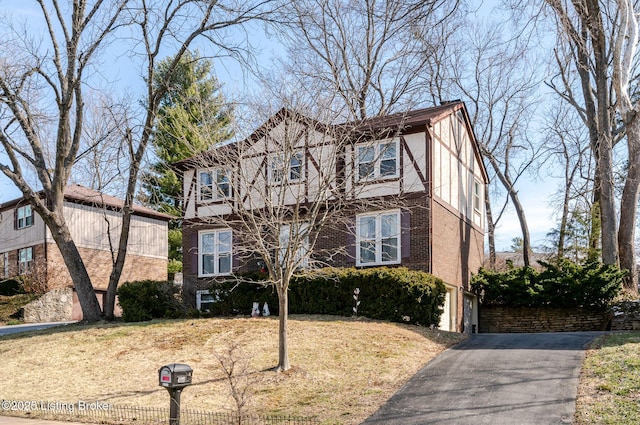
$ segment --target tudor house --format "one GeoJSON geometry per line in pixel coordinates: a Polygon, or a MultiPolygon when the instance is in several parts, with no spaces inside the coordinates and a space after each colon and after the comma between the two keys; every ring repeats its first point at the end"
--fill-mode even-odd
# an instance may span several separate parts
{"type": "MultiPolygon", "coordinates": [[[[39,321],[58,320],[82,320],[82,313],[76,294],[71,291],[73,285],[60,252],[48,228],[29,203],[23,197],[0,204],[0,280],[26,274],[45,283],[50,292],[42,298],[56,307],[52,309],[69,315],[65,317],[48,317],[45,311],[39,321]],[[70,296],[62,296],[70,304],[61,306],[59,298],[66,291],[70,296]]],[[[66,187],[64,195],[64,217],[86,267],[101,306],[107,288],[112,265],[111,246],[117,247],[121,220],[119,211],[123,204],[122,200],[76,184],[66,187]]],[[[135,204],[131,223],[128,252],[120,282],[149,279],[167,280],[168,246],[168,222],[172,217],[135,204]]]]}
{"type": "MultiPolygon", "coordinates": [[[[326,196],[328,204],[339,205],[350,220],[320,230],[311,257],[322,257],[323,263],[336,267],[404,266],[434,274],[445,282],[447,291],[440,329],[469,333],[477,322],[477,301],[469,286],[471,274],[479,269],[484,259],[484,197],[488,179],[464,103],[453,101],[439,106],[337,125],[323,124],[283,108],[246,139],[174,164],[183,176],[184,197],[183,252],[184,293],[195,307],[201,307],[212,279],[260,268],[260,261],[250,261],[240,255],[249,251],[234,233],[232,204],[256,211],[280,204],[304,210],[305,200],[326,196]],[[333,179],[330,190],[325,193],[321,183],[327,181],[333,179]],[[291,134],[295,135],[293,145],[280,142],[291,134]],[[273,191],[274,186],[287,190],[273,191]],[[335,255],[324,255],[334,249],[335,255]]],[[[283,221],[280,228],[287,234],[289,225],[283,221]]]]}

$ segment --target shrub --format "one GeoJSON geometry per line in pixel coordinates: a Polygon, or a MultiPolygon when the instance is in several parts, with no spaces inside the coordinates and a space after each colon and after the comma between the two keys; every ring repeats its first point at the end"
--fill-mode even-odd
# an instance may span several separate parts
{"type": "Polygon", "coordinates": [[[123,320],[129,322],[136,322],[150,320],[154,318],[176,318],[185,315],[185,309],[180,301],[176,296],[176,289],[171,282],[146,280],[141,281],[127,282],[120,286],[117,292],[119,303],[123,311],[123,320]]]}
{"type": "Polygon", "coordinates": [[[0,295],[11,296],[19,294],[23,294],[25,293],[22,280],[19,276],[18,278],[12,278],[0,281],[0,295]]]}
{"type": "Polygon", "coordinates": [[[369,318],[425,325],[437,325],[439,322],[446,291],[442,280],[424,272],[409,270],[403,267],[394,268],[378,267],[380,268],[358,269],[353,268],[326,270],[299,276],[291,284],[290,309],[291,313],[352,315],[354,303],[353,292],[355,288],[359,288],[358,300],[362,303],[358,306],[358,314],[369,318]]]}
{"type": "MultiPolygon", "coordinates": [[[[293,314],[322,314],[348,316],[353,314],[353,290],[359,288],[359,300],[358,315],[376,319],[427,325],[438,325],[446,291],[442,280],[423,272],[409,270],[405,268],[381,268],[364,269],[329,269],[296,275],[291,281],[289,291],[289,312],[293,314]]],[[[278,314],[278,299],[274,287],[264,285],[265,274],[255,273],[241,276],[244,282],[240,283],[236,280],[213,284],[208,290],[219,300],[211,305],[211,315],[249,314],[253,302],[268,303],[272,314],[278,314]]]]}
{"type": "Polygon", "coordinates": [[[578,307],[599,309],[604,307],[614,299],[622,288],[622,283],[625,273],[615,266],[606,265],[590,260],[580,264],[564,259],[552,263],[540,261],[544,269],[538,272],[531,268],[517,268],[501,273],[481,269],[478,274],[472,280],[472,287],[479,296],[480,302],[487,306],[576,308],[578,307]]]}

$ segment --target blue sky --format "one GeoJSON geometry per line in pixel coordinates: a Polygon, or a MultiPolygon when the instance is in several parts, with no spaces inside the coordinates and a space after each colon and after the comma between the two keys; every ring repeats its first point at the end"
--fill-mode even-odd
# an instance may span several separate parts
{"type": "MultiPolygon", "coordinates": [[[[524,206],[534,247],[543,243],[546,234],[553,226],[552,216],[553,212],[549,204],[549,197],[557,188],[557,184],[549,179],[545,181],[523,181],[519,189],[519,195],[524,206]]],[[[228,99],[234,99],[238,93],[246,93],[256,88],[256,84],[246,77],[237,62],[230,60],[216,59],[214,63],[216,76],[223,85],[228,99]]],[[[118,53],[111,52],[105,59],[109,76],[118,80],[117,88],[131,92],[141,89],[140,78],[136,70],[132,68],[126,56],[118,53]]],[[[512,238],[521,234],[517,218],[511,207],[499,225],[496,234],[496,242],[499,250],[509,250],[512,238]]],[[[274,54],[281,51],[275,42],[262,34],[252,40],[257,50],[261,52],[260,62],[268,64],[274,54]]],[[[21,196],[19,190],[0,172],[0,204],[21,196]]],[[[6,10],[11,9],[17,14],[25,16],[30,13],[29,6],[24,6],[20,3],[9,2],[0,0],[0,7],[6,10]]],[[[494,1],[485,1],[483,10],[489,10],[494,1]]],[[[0,163],[6,163],[6,154],[0,150],[0,163]]]]}

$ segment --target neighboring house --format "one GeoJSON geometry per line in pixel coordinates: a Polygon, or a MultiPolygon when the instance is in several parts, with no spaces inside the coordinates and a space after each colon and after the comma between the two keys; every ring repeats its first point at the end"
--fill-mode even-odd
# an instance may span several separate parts
{"type": "MultiPolygon", "coordinates": [[[[20,198],[0,205],[0,279],[15,277],[24,274],[29,274],[43,283],[51,290],[72,287],[72,281],[50,231],[29,203],[20,198]]],[[[78,185],[71,185],[65,189],[64,215],[72,236],[86,267],[101,305],[108,283],[113,261],[112,248],[117,249],[120,231],[122,200],[78,185]]],[[[168,244],[168,222],[172,217],[141,206],[135,206],[131,224],[127,256],[120,282],[148,279],[167,280],[168,244]]],[[[66,319],[78,320],[82,319],[82,312],[74,292],[71,316],[66,319]]]]}
{"type": "MultiPolygon", "coordinates": [[[[464,103],[456,101],[439,106],[334,126],[322,124],[284,109],[275,115],[245,140],[218,148],[232,150],[244,146],[240,159],[230,164],[220,160],[206,162],[213,154],[205,154],[174,164],[183,174],[185,211],[183,224],[184,280],[183,290],[197,307],[210,298],[204,290],[213,278],[259,269],[260,261],[238,261],[239,243],[231,225],[211,224],[211,216],[231,221],[229,202],[248,202],[270,192],[259,188],[286,184],[290,189],[289,193],[312,197],[321,173],[334,173],[344,184],[341,188],[348,201],[342,208],[350,217],[353,230],[328,228],[320,233],[315,249],[326,252],[335,247],[336,255],[323,258],[324,262],[337,267],[403,266],[431,273],[445,281],[447,292],[440,328],[445,330],[470,332],[477,323],[477,302],[469,287],[471,276],[484,262],[484,197],[488,179],[464,103]],[[277,162],[280,154],[277,139],[294,127],[299,139],[287,164],[277,162]],[[333,135],[353,131],[350,143],[337,148],[333,135]],[[368,199],[389,200],[383,208],[362,209],[368,199]],[[329,160],[333,154],[341,158],[337,161],[329,160]],[[238,186],[237,181],[250,182],[238,186]]],[[[282,223],[281,228],[287,235],[287,223],[282,223]]]]}

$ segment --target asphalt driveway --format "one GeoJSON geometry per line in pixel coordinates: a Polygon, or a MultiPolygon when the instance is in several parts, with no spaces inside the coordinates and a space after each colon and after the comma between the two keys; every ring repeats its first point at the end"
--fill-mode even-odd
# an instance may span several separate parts
{"type": "Polygon", "coordinates": [[[390,425],[431,424],[471,425],[486,424],[497,425],[536,424],[543,425],[572,423],[575,410],[575,401],[580,369],[586,345],[602,332],[519,334],[474,334],[466,341],[440,355],[426,366],[417,374],[379,410],[362,424],[381,424],[390,425]]]}

